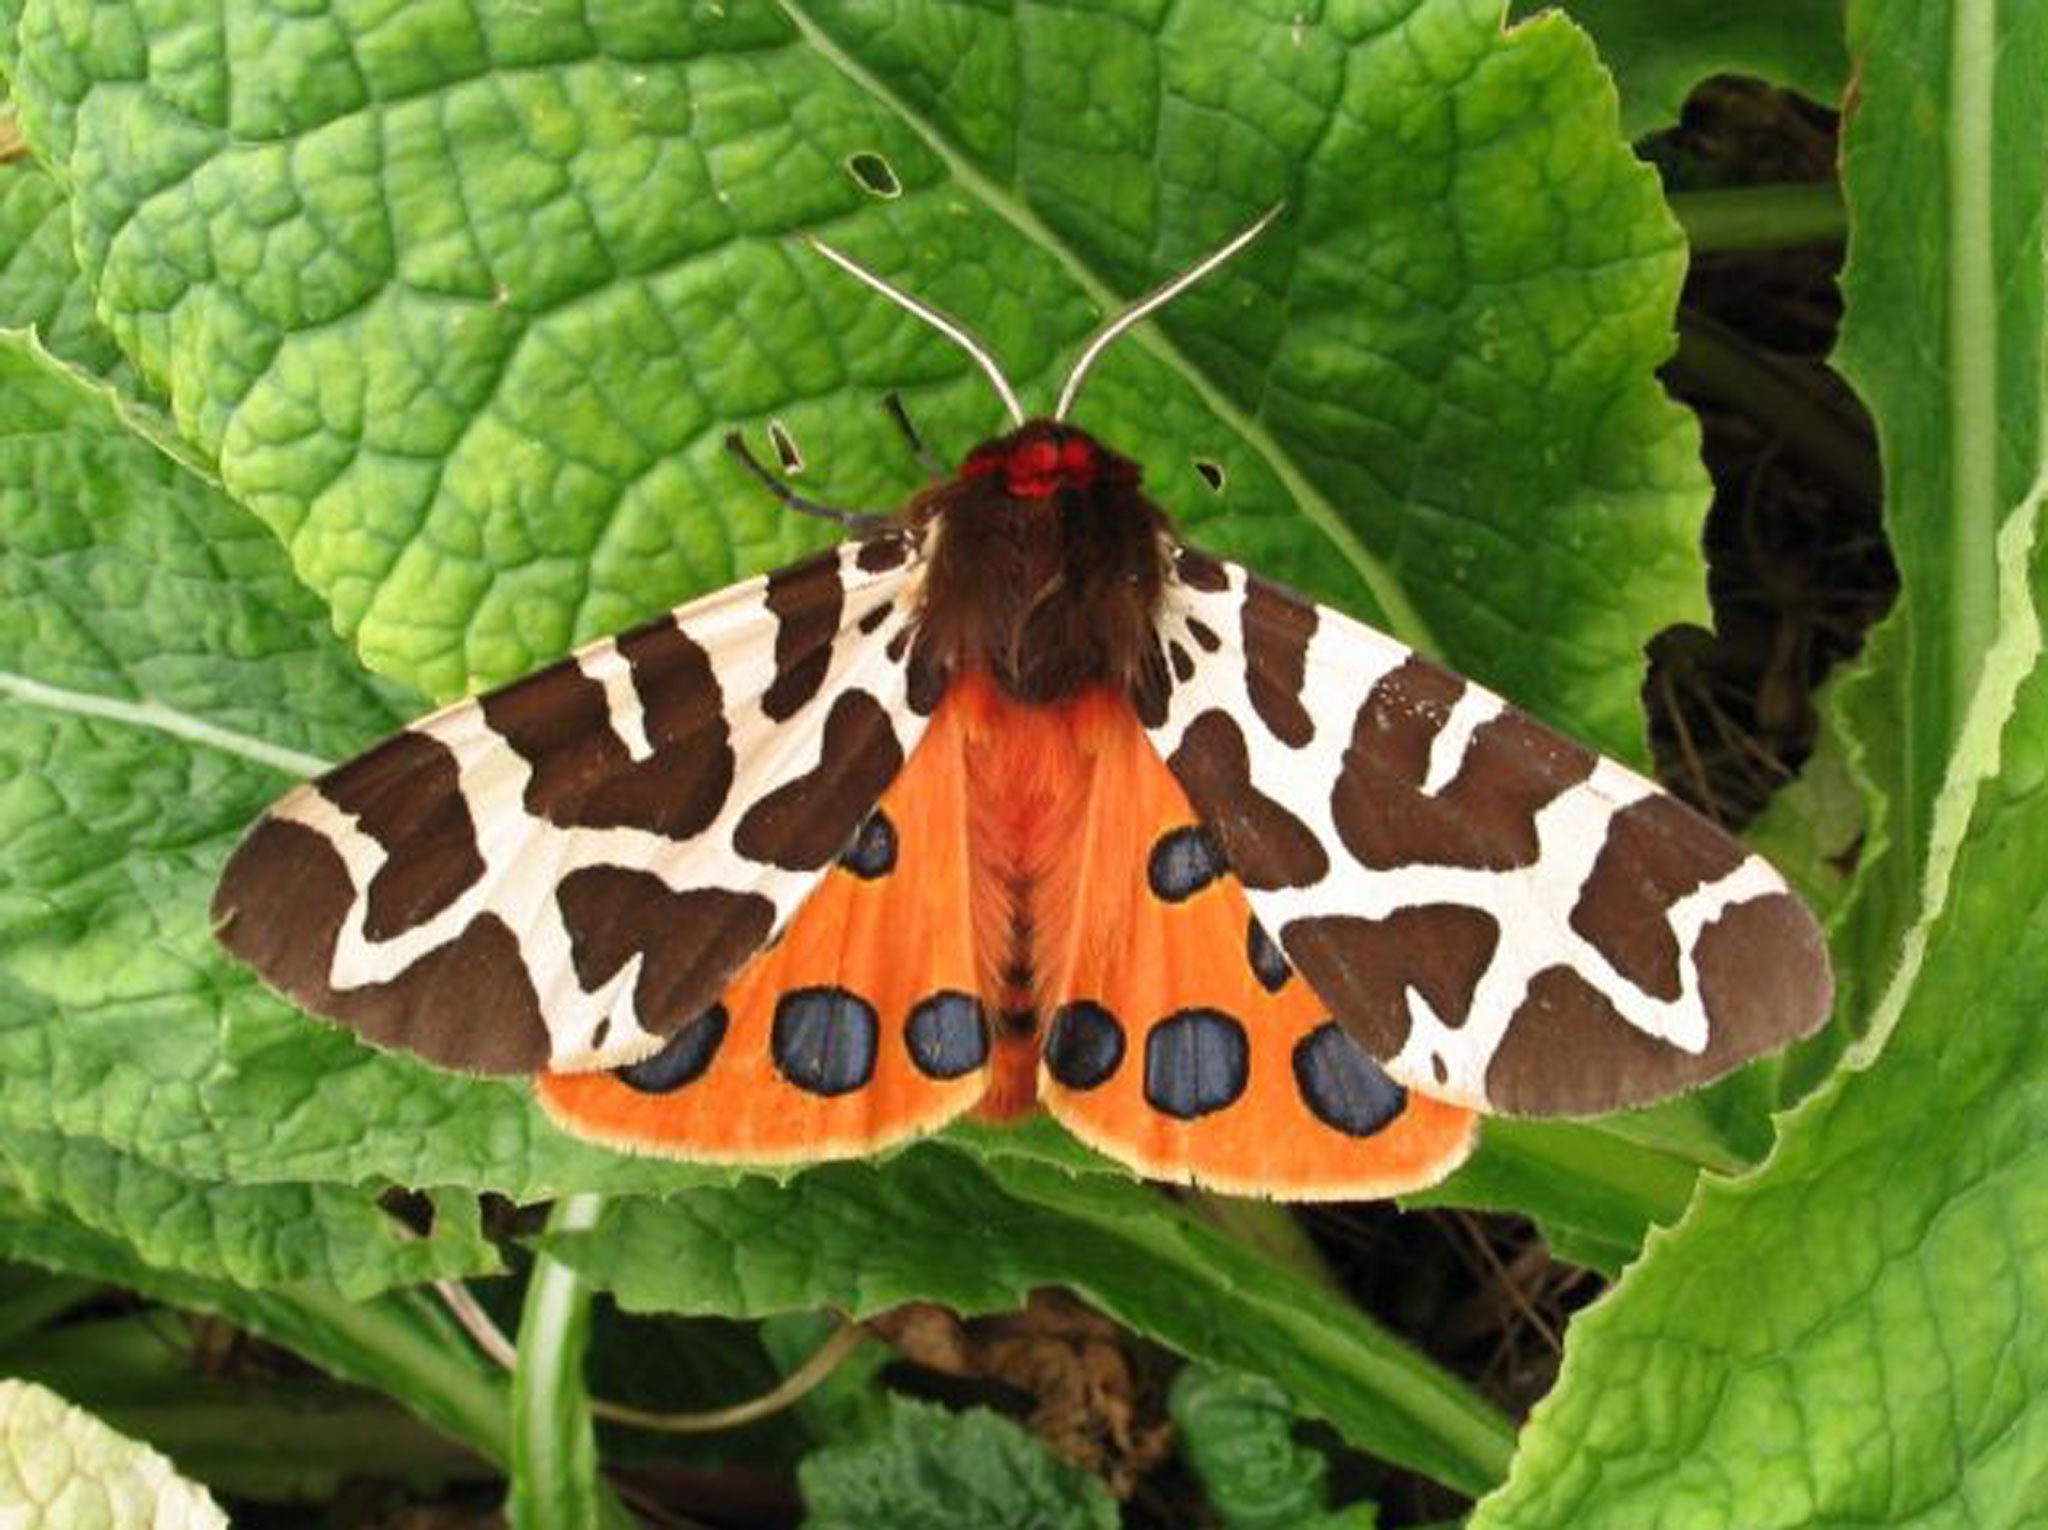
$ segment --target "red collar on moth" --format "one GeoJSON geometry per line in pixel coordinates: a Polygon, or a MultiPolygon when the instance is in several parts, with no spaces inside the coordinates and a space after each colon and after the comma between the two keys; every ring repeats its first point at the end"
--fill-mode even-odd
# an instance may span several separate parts
{"type": "Polygon", "coordinates": [[[1076,428],[1042,420],[1030,422],[1011,435],[985,443],[970,453],[960,469],[963,478],[981,478],[1001,474],[1009,496],[1023,499],[1046,499],[1063,489],[1089,488],[1098,483],[1133,484],[1139,476],[1134,463],[1101,447],[1090,435],[1076,428]]]}

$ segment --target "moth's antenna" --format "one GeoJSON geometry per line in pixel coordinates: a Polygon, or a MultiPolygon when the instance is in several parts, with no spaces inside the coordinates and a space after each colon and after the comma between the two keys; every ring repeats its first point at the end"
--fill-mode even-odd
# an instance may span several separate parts
{"type": "Polygon", "coordinates": [[[1072,369],[1060,393],[1053,417],[1057,421],[1066,417],[1092,365],[1102,352],[1133,326],[1219,267],[1253,241],[1281,212],[1285,204],[1277,204],[1222,247],[1112,319],[1089,343],[1072,369]]]}
{"type": "Polygon", "coordinates": [[[827,259],[942,333],[962,348],[986,373],[1015,424],[1024,425],[1026,417],[1016,394],[989,351],[960,324],[948,315],[906,293],[850,257],[812,236],[806,234],[798,236],[827,259]]]}

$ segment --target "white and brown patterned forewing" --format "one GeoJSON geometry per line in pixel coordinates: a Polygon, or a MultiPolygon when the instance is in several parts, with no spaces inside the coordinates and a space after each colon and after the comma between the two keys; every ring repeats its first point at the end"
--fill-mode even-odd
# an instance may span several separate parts
{"type": "Polygon", "coordinates": [[[1767,863],[1643,777],[1556,734],[1477,685],[1425,661],[1384,634],[1197,551],[1179,551],[1159,628],[1170,685],[1145,719],[1155,742],[1243,881],[1256,916],[1341,1022],[1402,1082],[1462,1104],[1516,1114],[1586,1114],[1632,1104],[1697,1083],[1817,1027],[1832,1002],[1825,946],[1812,917],[1767,863]]]}
{"type": "Polygon", "coordinates": [[[227,863],[213,906],[220,940],[303,1006],[443,1065],[485,1072],[599,1069],[636,1062],[714,1001],[748,956],[774,937],[849,842],[920,736],[935,698],[915,685],[907,631],[923,561],[903,534],[889,533],[733,586],[482,697],[448,706],[278,802],[227,863]]]}

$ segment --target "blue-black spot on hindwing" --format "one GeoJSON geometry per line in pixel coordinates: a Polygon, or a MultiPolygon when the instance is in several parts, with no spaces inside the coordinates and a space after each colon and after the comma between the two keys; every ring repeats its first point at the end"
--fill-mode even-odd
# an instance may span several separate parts
{"type": "Polygon", "coordinates": [[[906,1039],[912,1063],[925,1075],[936,1079],[955,1079],[983,1067],[988,1055],[988,1031],[983,1007],[978,999],[960,991],[942,991],[925,998],[912,1009],[906,1024],[906,1039]]]}
{"type": "Polygon", "coordinates": [[[637,1092],[651,1094],[670,1093],[696,1080],[707,1070],[726,1034],[729,1018],[724,1005],[713,1005],[677,1030],[660,1050],[638,1062],[612,1070],[615,1077],[637,1092]]]}
{"type": "Polygon", "coordinates": [[[1045,1046],[1045,1059],[1050,1074],[1064,1086],[1078,1091],[1096,1088],[1113,1076],[1126,1054],[1123,1028],[1112,1013],[1094,1001],[1080,1000],[1060,1006],[1054,1013],[1045,1046]]]}
{"type": "Polygon", "coordinates": [[[873,1076],[877,1058],[879,1035],[878,1017],[872,1005],[844,988],[822,986],[793,990],[777,1002],[771,1036],[771,1054],[779,1072],[793,1084],[810,1093],[826,1096],[844,1095],[865,1086],[873,1076]]]}
{"type": "Polygon", "coordinates": [[[1285,985],[1292,974],[1292,969],[1283,953],[1256,918],[1252,917],[1248,922],[1247,945],[1248,962],[1258,982],[1269,992],[1277,992],[1285,985]]]}
{"type": "Polygon", "coordinates": [[[1239,1098],[1249,1083],[1249,1043],[1243,1027],[1233,1018],[1212,1008],[1190,1008],[1176,1012],[1154,1026],[1146,1038],[1144,1096],[1154,1108],[1179,1120],[1196,1119],[1224,1108],[1239,1098]]]}
{"type": "Polygon", "coordinates": [[[1374,1135],[1399,1117],[1407,1101],[1406,1089],[1393,1081],[1373,1058],[1334,1022],[1327,1022],[1301,1040],[1293,1050],[1293,1065],[1297,1086],[1306,1105],[1317,1118],[1339,1132],[1358,1138],[1374,1135]]]}
{"type": "Polygon", "coordinates": [[[877,808],[864,821],[851,844],[841,853],[838,864],[862,880],[876,880],[890,873],[897,865],[898,837],[893,823],[881,809],[877,808]]]}
{"type": "Polygon", "coordinates": [[[1168,831],[1155,842],[1148,858],[1147,873],[1148,884],[1155,896],[1166,902],[1179,903],[1193,896],[1226,872],[1227,864],[1221,851],[1206,829],[1198,825],[1186,825],[1168,831]]]}

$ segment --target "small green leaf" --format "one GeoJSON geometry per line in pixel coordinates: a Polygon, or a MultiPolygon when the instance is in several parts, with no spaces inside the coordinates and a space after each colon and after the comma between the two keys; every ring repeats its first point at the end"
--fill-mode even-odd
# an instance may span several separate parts
{"type": "Polygon", "coordinates": [[[1061,1461],[1018,1426],[982,1408],[955,1414],[935,1406],[899,1397],[891,1400],[886,1433],[870,1440],[824,1447],[808,1456],[798,1472],[808,1511],[804,1530],[955,1530],[963,1525],[983,1530],[1115,1530],[1119,1519],[1115,1503],[1095,1478],[1061,1461]]]}
{"type": "Polygon", "coordinates": [[[1201,1482],[1207,1499],[1231,1530],[1372,1530],[1378,1516],[1369,1505],[1332,1515],[1327,1508],[1328,1462],[1321,1453],[1294,1440],[1295,1410],[1286,1393],[1267,1378],[1191,1365],[1177,1374],[1169,1390],[1168,1407],[1179,1433],[1181,1452],[1201,1482]]]}
{"type": "Polygon", "coordinates": [[[10,1524],[62,1526],[67,1530],[123,1530],[143,1524],[155,1530],[227,1530],[228,1520],[202,1488],[179,1477],[170,1462],[153,1450],[125,1438],[48,1390],[19,1381],[0,1380],[0,1503],[10,1524]]]}

